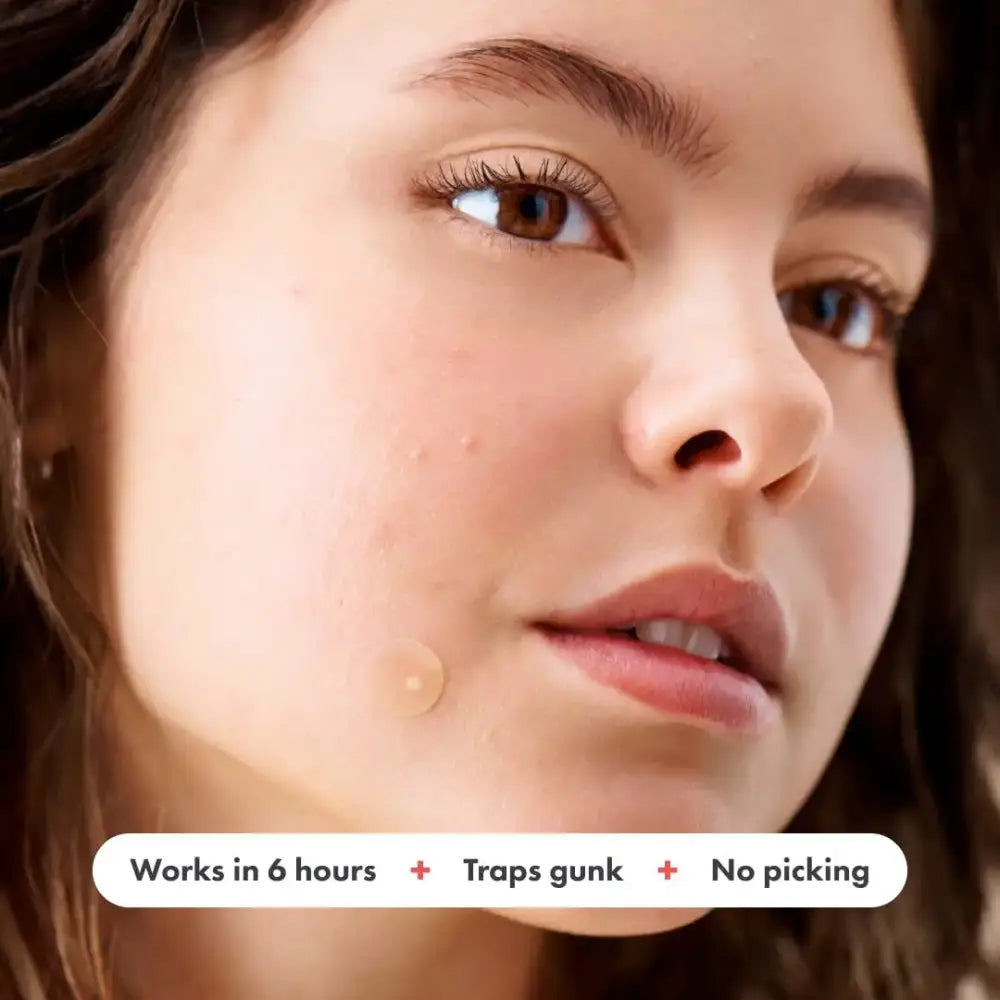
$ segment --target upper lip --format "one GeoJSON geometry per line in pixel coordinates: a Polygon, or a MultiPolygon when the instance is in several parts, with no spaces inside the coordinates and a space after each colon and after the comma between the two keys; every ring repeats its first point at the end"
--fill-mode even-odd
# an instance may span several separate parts
{"type": "Polygon", "coordinates": [[[781,607],[771,586],[762,578],[735,577],[712,566],[692,566],[665,571],[631,584],[584,607],[547,616],[543,624],[558,629],[580,631],[626,629],[637,623],[657,619],[674,619],[710,627],[719,633],[733,650],[739,667],[769,688],[780,686],[785,667],[788,645],[788,630],[781,607]]]}

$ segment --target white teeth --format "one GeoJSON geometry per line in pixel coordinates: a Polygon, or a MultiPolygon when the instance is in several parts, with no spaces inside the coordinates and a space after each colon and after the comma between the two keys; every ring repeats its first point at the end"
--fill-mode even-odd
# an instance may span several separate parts
{"type": "Polygon", "coordinates": [[[662,619],[637,623],[634,627],[638,640],[649,643],[663,645],[677,648],[704,659],[715,660],[731,655],[728,645],[721,635],[709,627],[672,619],[662,619]]]}
{"type": "Polygon", "coordinates": [[[685,650],[693,655],[707,659],[716,660],[721,654],[723,643],[722,637],[712,630],[703,626],[690,626],[685,646],[685,650]]]}
{"type": "Polygon", "coordinates": [[[685,649],[688,631],[689,627],[685,622],[677,620],[652,620],[635,625],[636,636],[640,641],[685,649]]]}

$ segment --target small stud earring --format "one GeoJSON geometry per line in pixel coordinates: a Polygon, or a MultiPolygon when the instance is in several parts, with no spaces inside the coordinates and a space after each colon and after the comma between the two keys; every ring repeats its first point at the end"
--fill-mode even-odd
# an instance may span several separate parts
{"type": "Polygon", "coordinates": [[[50,481],[53,475],[54,467],[52,458],[48,457],[39,461],[38,466],[38,470],[39,478],[43,481],[50,481]]]}

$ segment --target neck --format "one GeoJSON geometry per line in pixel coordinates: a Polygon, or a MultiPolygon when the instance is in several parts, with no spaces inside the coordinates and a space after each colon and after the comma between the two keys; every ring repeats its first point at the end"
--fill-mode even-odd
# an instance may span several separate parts
{"type": "MultiPolygon", "coordinates": [[[[202,996],[220,1000],[357,1000],[457,1000],[476,995],[477,1000],[523,1000],[531,996],[544,933],[483,911],[415,909],[211,910],[149,910],[116,910],[113,924],[115,968],[126,995],[137,1000],[163,1000],[180,996],[202,996]]],[[[111,759],[117,761],[108,811],[110,832],[335,832],[346,828],[334,818],[283,794],[267,780],[220,753],[162,725],[155,725],[125,696],[118,697],[111,759]]]]}

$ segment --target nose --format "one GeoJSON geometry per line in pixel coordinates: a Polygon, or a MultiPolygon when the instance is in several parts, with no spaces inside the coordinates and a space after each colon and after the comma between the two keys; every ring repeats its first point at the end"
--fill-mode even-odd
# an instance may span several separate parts
{"type": "Polygon", "coordinates": [[[741,346],[729,338],[714,351],[699,350],[697,358],[651,370],[626,401],[622,426],[624,445],[630,462],[643,478],[659,486],[683,477],[708,476],[733,491],[762,494],[769,503],[782,509],[794,503],[806,491],[814,476],[823,444],[833,426],[832,402],[822,380],[802,356],[785,330],[768,344],[749,340],[741,346]]]}

